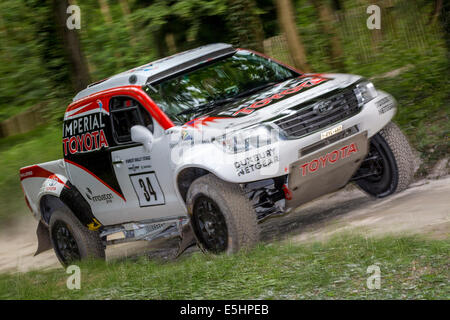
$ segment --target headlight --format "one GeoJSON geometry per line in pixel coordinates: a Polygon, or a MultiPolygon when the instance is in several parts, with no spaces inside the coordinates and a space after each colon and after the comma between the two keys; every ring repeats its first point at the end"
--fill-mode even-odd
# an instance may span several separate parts
{"type": "Polygon", "coordinates": [[[266,126],[258,126],[253,128],[240,131],[231,132],[231,133],[220,136],[213,139],[213,143],[214,143],[225,151],[229,153],[238,153],[247,151],[268,145],[278,141],[278,134],[277,130],[271,128],[266,126]]]}
{"type": "Polygon", "coordinates": [[[366,81],[365,81],[356,85],[356,87],[355,91],[358,101],[359,105],[361,106],[365,104],[373,99],[377,96],[377,92],[372,82],[366,81]]]}

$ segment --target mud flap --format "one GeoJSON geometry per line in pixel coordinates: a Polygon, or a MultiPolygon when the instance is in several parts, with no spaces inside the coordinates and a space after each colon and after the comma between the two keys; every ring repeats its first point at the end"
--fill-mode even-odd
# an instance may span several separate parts
{"type": "Polygon", "coordinates": [[[176,256],[177,259],[185,250],[194,245],[197,243],[192,227],[190,223],[186,223],[182,228],[181,235],[181,239],[178,250],[176,256]]]}
{"type": "Polygon", "coordinates": [[[52,248],[49,231],[47,227],[41,222],[40,220],[36,232],[38,240],[38,247],[34,255],[35,256],[39,254],[52,248]]]}

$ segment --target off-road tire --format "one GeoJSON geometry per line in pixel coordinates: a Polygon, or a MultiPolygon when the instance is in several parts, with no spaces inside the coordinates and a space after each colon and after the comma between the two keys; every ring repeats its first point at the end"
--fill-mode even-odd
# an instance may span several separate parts
{"type": "Polygon", "coordinates": [[[392,173],[390,176],[391,180],[388,186],[383,189],[381,189],[367,179],[357,180],[357,183],[362,190],[371,195],[380,198],[388,196],[394,193],[400,192],[406,189],[412,181],[414,174],[414,159],[411,147],[407,139],[395,123],[391,122],[379,132],[371,138],[371,143],[377,143],[384,151],[384,158],[387,160],[391,167],[392,173]]]}
{"type": "Polygon", "coordinates": [[[186,202],[194,232],[198,244],[201,249],[206,252],[221,253],[209,250],[201,240],[201,236],[195,222],[197,218],[195,210],[196,202],[206,197],[212,200],[218,207],[225,220],[228,237],[226,249],[222,251],[228,254],[235,253],[242,249],[254,246],[259,241],[259,227],[257,221],[255,210],[248,199],[243,193],[239,185],[226,182],[218,178],[212,174],[207,174],[195,180],[191,185],[188,191],[186,202]]]}
{"type": "Polygon", "coordinates": [[[63,224],[68,230],[75,240],[78,250],[80,260],[93,259],[105,259],[105,249],[97,231],[93,231],[84,226],[68,208],[61,208],[55,210],[52,214],[50,219],[49,226],[50,237],[53,248],[56,255],[61,264],[65,266],[74,261],[74,260],[69,261],[62,256],[56,242],[55,233],[56,226],[63,224]]]}

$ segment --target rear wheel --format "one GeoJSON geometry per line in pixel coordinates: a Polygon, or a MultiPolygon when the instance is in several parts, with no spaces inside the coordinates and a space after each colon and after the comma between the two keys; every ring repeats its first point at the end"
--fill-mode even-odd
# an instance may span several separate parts
{"type": "Polygon", "coordinates": [[[391,122],[378,133],[371,138],[369,152],[366,158],[354,178],[361,189],[373,196],[381,198],[406,189],[412,180],[414,173],[414,167],[412,150],[406,138],[401,131],[395,124],[391,122]]]}
{"type": "Polygon", "coordinates": [[[50,219],[49,228],[51,242],[57,257],[61,264],[66,265],[79,260],[83,260],[89,258],[105,259],[105,253],[103,244],[99,236],[98,232],[90,230],[81,224],[81,223],[72,213],[69,209],[65,208],[66,209],[58,209],[54,211],[50,219]]]}
{"type": "Polygon", "coordinates": [[[205,251],[215,253],[234,253],[243,248],[248,248],[254,245],[259,240],[259,230],[255,212],[252,205],[242,192],[238,185],[222,181],[212,174],[208,174],[199,178],[193,182],[188,191],[187,196],[187,205],[191,220],[191,224],[199,246],[205,251]]]}

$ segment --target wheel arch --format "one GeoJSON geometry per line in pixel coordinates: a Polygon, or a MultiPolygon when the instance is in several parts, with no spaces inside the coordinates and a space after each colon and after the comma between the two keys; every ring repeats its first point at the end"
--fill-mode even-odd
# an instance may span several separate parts
{"type": "Polygon", "coordinates": [[[191,184],[198,178],[207,174],[213,173],[204,168],[190,166],[192,167],[186,167],[180,170],[176,176],[176,187],[179,194],[184,203],[186,203],[186,198],[188,190],[191,184]]]}
{"type": "Polygon", "coordinates": [[[41,217],[41,221],[48,226],[50,221],[50,218],[54,210],[64,207],[70,209],[75,216],[80,222],[91,230],[98,230],[101,226],[100,222],[94,217],[90,205],[84,198],[76,187],[67,180],[66,184],[59,194],[44,194],[40,197],[39,206],[41,217]]]}

